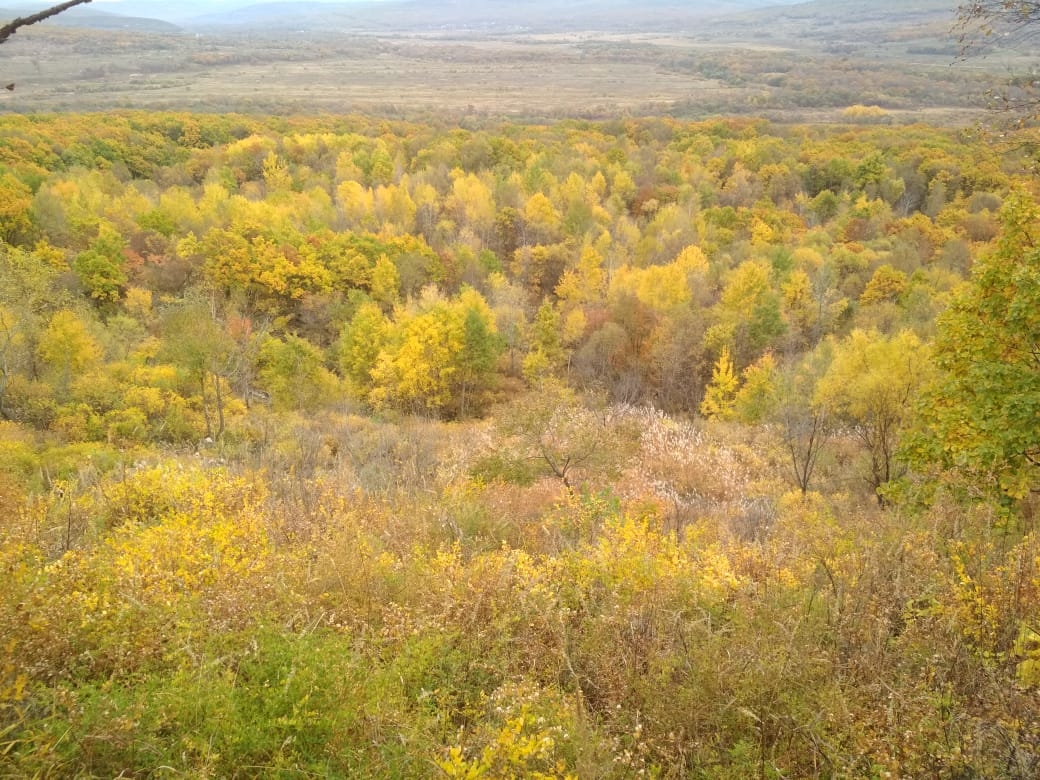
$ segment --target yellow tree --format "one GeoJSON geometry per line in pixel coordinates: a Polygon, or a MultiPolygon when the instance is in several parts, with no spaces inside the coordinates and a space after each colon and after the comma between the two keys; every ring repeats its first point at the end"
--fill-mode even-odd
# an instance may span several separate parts
{"type": "Polygon", "coordinates": [[[603,258],[594,246],[586,244],[582,250],[577,265],[565,271],[555,289],[556,294],[564,305],[579,306],[595,303],[602,300],[606,281],[606,275],[603,265],[603,258]]]}
{"type": "Polygon", "coordinates": [[[675,261],[666,265],[655,265],[644,268],[636,268],[626,265],[619,268],[610,279],[609,297],[613,303],[625,295],[633,296],[656,312],[663,314],[675,311],[691,301],[694,283],[701,281],[708,267],[706,258],[698,247],[690,246],[683,250],[675,261]]]}
{"type": "Polygon", "coordinates": [[[388,306],[393,304],[398,300],[400,287],[400,276],[396,266],[385,254],[381,254],[371,268],[369,285],[371,297],[377,302],[388,306]]]}
{"type": "Polygon", "coordinates": [[[60,388],[67,388],[72,378],[81,374],[96,363],[101,357],[101,349],[84,319],[70,309],[62,309],[54,314],[46,328],[40,336],[37,349],[40,359],[48,366],[60,388]]]}
{"type": "Polygon", "coordinates": [[[336,194],[342,211],[348,226],[355,229],[374,229],[378,227],[375,212],[375,199],[372,190],[352,179],[341,183],[337,188],[336,194]]]}
{"type": "Polygon", "coordinates": [[[178,243],[178,253],[184,257],[201,256],[205,275],[212,284],[225,293],[242,295],[249,306],[285,313],[281,309],[311,293],[328,293],[332,287],[333,273],[313,246],[306,245],[302,237],[291,233],[279,241],[249,225],[234,225],[231,229],[215,228],[207,232],[201,243],[192,235],[178,243]]]}
{"type": "Polygon", "coordinates": [[[268,194],[283,193],[289,191],[292,186],[292,176],[285,162],[272,149],[263,161],[262,168],[262,174],[268,194]]]}
{"type": "Polygon", "coordinates": [[[431,288],[411,310],[402,309],[397,312],[390,332],[370,371],[373,387],[368,396],[375,406],[439,416],[460,416],[466,414],[491,382],[500,346],[491,309],[476,290],[465,288],[455,300],[448,300],[431,288]]]}
{"type": "Polygon", "coordinates": [[[894,268],[890,265],[885,264],[878,267],[862,293],[859,300],[860,304],[867,305],[896,300],[901,296],[908,286],[908,279],[906,274],[894,268]]]}
{"type": "Polygon", "coordinates": [[[775,358],[768,352],[742,371],[742,383],[734,398],[734,416],[743,423],[756,424],[768,418],[773,412],[777,403],[778,371],[775,358]]]}
{"type": "Polygon", "coordinates": [[[536,382],[555,374],[561,370],[567,355],[563,345],[560,313],[549,299],[545,299],[539,307],[530,329],[530,341],[529,350],[523,361],[523,374],[529,381],[536,382]]]}
{"type": "Polygon", "coordinates": [[[475,174],[456,175],[453,182],[451,199],[460,217],[460,222],[469,226],[485,246],[488,242],[495,217],[495,205],[493,196],[488,186],[475,174]]]}
{"type": "Polygon", "coordinates": [[[0,239],[12,243],[28,229],[31,223],[30,215],[33,204],[33,194],[30,188],[9,173],[4,173],[0,178],[0,239]]]}
{"type": "Polygon", "coordinates": [[[890,338],[871,332],[856,330],[835,346],[833,360],[816,387],[816,402],[831,408],[844,419],[866,450],[869,463],[866,477],[881,506],[885,505],[884,486],[900,473],[895,456],[902,432],[910,420],[913,403],[933,372],[928,348],[913,332],[904,331],[890,338]]]}
{"type": "Polygon", "coordinates": [[[399,235],[409,233],[413,230],[418,207],[409,192],[408,188],[409,184],[407,176],[403,176],[400,185],[382,185],[376,188],[374,195],[374,206],[376,215],[384,227],[399,235]]]}
{"type": "Polygon", "coordinates": [[[66,302],[68,295],[57,286],[61,274],[69,269],[63,252],[45,242],[39,242],[31,253],[12,247],[0,247],[0,305],[5,309],[3,329],[3,376],[9,380],[16,371],[34,379],[38,378],[37,349],[40,334],[53,314],[66,302]]]}
{"type": "Polygon", "coordinates": [[[536,192],[527,199],[524,208],[523,215],[528,234],[525,238],[525,243],[542,243],[553,240],[557,235],[561,221],[560,215],[550,199],[541,192],[536,192]]]}
{"type": "Polygon", "coordinates": [[[728,347],[724,346],[713,368],[712,379],[706,389],[704,398],[700,407],[701,414],[710,419],[728,420],[733,418],[739,381],[728,347]]]}

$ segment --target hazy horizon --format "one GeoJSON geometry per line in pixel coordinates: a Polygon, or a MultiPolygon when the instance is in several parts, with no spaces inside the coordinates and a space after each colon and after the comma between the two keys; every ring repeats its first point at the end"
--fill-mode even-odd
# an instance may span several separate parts
{"type": "MultiPolygon", "coordinates": [[[[92,9],[125,16],[151,18],[167,21],[179,21],[265,6],[287,7],[297,5],[304,8],[316,5],[342,6],[405,5],[415,0],[180,0],[93,0],[89,3],[72,9],[86,14],[92,9]]],[[[457,12],[481,14],[490,10],[515,12],[524,6],[535,7],[550,5],[553,11],[565,13],[574,10],[586,10],[598,5],[614,9],[627,6],[639,6],[649,14],[653,13],[653,8],[630,0],[608,0],[600,4],[593,0],[548,4],[539,0],[478,0],[462,3],[457,0],[446,0],[442,5],[452,6],[457,12]]],[[[665,2],[656,4],[714,11],[722,13],[775,6],[802,4],[806,0],[692,0],[692,2],[665,2]]],[[[52,2],[14,2],[0,2],[0,8],[12,10],[52,7],[52,2]]]]}

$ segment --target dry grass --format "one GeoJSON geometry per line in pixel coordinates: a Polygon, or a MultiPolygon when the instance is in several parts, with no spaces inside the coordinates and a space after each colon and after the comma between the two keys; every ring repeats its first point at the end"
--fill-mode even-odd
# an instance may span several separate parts
{"type": "Polygon", "coordinates": [[[0,111],[87,110],[131,107],[279,113],[358,112],[404,115],[440,114],[509,116],[523,119],[671,114],[690,116],[749,113],[796,120],[840,121],[840,110],[854,102],[885,103],[895,121],[919,121],[924,110],[938,121],[964,121],[983,90],[984,73],[966,71],[955,85],[940,90],[929,86],[949,78],[949,57],[909,55],[906,46],[862,58],[812,49],[787,39],[705,40],[694,33],[584,33],[448,37],[418,36],[345,36],[227,37],[118,33],[44,28],[28,30],[4,46],[0,78],[18,86],[0,96],[0,111]],[[777,82],[776,72],[788,74],[782,85],[777,82]]]}

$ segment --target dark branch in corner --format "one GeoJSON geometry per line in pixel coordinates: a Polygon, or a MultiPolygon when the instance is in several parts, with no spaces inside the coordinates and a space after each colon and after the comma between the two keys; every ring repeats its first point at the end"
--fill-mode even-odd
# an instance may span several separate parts
{"type": "Polygon", "coordinates": [[[6,42],[19,28],[40,22],[69,9],[77,5],[91,2],[93,0],[71,0],[68,2],[63,3],[29,16],[17,18],[0,28],[0,44],[6,42]]]}

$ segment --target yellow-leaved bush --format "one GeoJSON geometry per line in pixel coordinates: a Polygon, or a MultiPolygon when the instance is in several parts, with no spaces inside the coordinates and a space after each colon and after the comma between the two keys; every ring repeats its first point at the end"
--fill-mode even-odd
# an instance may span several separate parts
{"type": "Polygon", "coordinates": [[[0,610],[0,628],[6,636],[19,637],[19,663],[38,677],[65,676],[80,668],[120,675],[182,655],[190,659],[193,637],[254,624],[277,603],[285,608],[292,592],[285,579],[299,569],[294,550],[275,544],[273,523],[266,517],[264,483],[231,478],[222,472],[159,467],[127,477],[112,491],[109,520],[119,522],[95,543],[84,537],[81,549],[71,549],[46,563],[28,538],[5,544],[4,564],[11,577],[4,588],[20,600],[0,610]]]}

